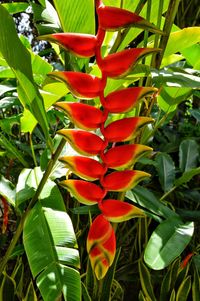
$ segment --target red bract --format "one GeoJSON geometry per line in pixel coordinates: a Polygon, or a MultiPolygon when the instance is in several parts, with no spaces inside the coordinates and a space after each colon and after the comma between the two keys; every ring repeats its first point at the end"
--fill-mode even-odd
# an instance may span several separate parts
{"type": "Polygon", "coordinates": [[[88,205],[92,205],[97,203],[101,200],[102,200],[105,194],[104,190],[102,189],[97,185],[96,184],[81,180],[65,180],[61,182],[60,181],[60,185],[66,188],[71,192],[73,196],[75,196],[77,200],[81,203],[88,205]]]}
{"type": "Polygon", "coordinates": [[[124,9],[113,7],[105,6],[101,5],[97,10],[99,21],[99,26],[105,30],[109,31],[113,31],[118,30],[122,28],[134,26],[135,27],[143,28],[144,29],[148,29],[149,31],[161,33],[161,31],[155,27],[155,26],[136,14],[124,9]]]}
{"type": "Polygon", "coordinates": [[[147,152],[152,151],[152,148],[149,147],[144,145],[136,144],[127,144],[125,145],[117,146],[110,149],[105,153],[101,153],[101,157],[104,163],[110,168],[119,169],[126,168],[133,164],[137,159],[147,152]]]}
{"type": "Polygon", "coordinates": [[[50,76],[57,78],[66,83],[66,84],[69,89],[76,97],[84,99],[91,99],[99,96],[99,95],[103,88],[102,84],[101,79],[92,75],[87,74],[79,72],[63,71],[64,72],[58,71],[49,73],[50,76]]]}
{"type": "Polygon", "coordinates": [[[88,156],[100,154],[105,148],[107,144],[107,143],[98,136],[95,134],[85,131],[81,130],[67,129],[63,129],[56,132],[59,134],[63,136],[71,145],[75,150],[84,155],[88,155],[88,156]]]}
{"type": "Polygon", "coordinates": [[[101,65],[100,67],[103,73],[108,77],[114,78],[118,77],[122,77],[128,74],[133,68],[139,59],[149,54],[160,51],[159,49],[149,48],[136,48],[134,49],[129,49],[116,53],[109,55],[102,60],[101,65]]]}
{"type": "Polygon", "coordinates": [[[97,39],[96,41],[96,36],[88,34],[70,33],[57,33],[53,34],[45,35],[38,38],[59,44],[60,46],[76,55],[76,56],[85,57],[90,57],[95,55],[95,50],[97,39]]]}
{"type": "Polygon", "coordinates": [[[103,136],[104,134],[105,139],[109,141],[110,142],[114,142],[127,141],[131,140],[135,137],[137,136],[138,132],[139,129],[143,126],[149,123],[155,121],[151,118],[147,117],[128,117],[130,118],[126,118],[119,120],[115,121],[111,123],[106,127],[101,129],[103,136]]]}
{"type": "Polygon", "coordinates": [[[145,179],[146,177],[150,177],[150,174],[147,173],[142,171],[134,170],[125,170],[123,171],[116,171],[112,173],[107,175],[102,179],[101,180],[101,184],[104,188],[105,189],[109,191],[125,191],[131,189],[135,186],[141,181],[145,179]]]}
{"type": "Polygon", "coordinates": [[[63,110],[69,117],[74,124],[80,128],[87,130],[92,130],[96,129],[100,127],[101,123],[105,121],[105,118],[102,111],[101,110],[89,105],[80,103],[59,102],[58,101],[55,105],[55,107],[56,107],[63,110]]]}
{"type": "Polygon", "coordinates": [[[114,232],[110,224],[102,215],[98,215],[91,225],[88,235],[87,244],[87,251],[88,251],[92,267],[98,280],[102,279],[105,275],[108,269],[112,264],[115,256],[116,248],[116,241],[114,232]]]}
{"type": "Polygon", "coordinates": [[[93,181],[94,180],[100,179],[106,172],[107,168],[101,164],[97,161],[93,159],[85,157],[79,156],[68,156],[66,157],[61,157],[59,160],[62,162],[74,172],[74,173],[87,180],[93,181]]]}
{"type": "Polygon", "coordinates": [[[142,98],[157,91],[157,89],[152,87],[131,87],[133,88],[128,88],[116,91],[113,92],[106,96],[104,104],[105,109],[106,109],[111,113],[122,113],[127,112],[133,109],[134,106],[137,105],[138,101],[142,98]]]}
{"type": "Polygon", "coordinates": [[[113,222],[121,222],[126,221],[134,217],[144,217],[145,215],[143,211],[135,206],[132,205],[128,203],[122,202],[118,200],[109,199],[107,200],[103,200],[103,201],[99,203],[99,207],[102,213],[106,218],[108,221],[113,222]]]}

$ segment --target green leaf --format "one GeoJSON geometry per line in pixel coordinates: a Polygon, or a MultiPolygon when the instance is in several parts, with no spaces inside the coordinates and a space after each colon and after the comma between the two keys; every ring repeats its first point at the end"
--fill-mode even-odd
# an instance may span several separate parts
{"type": "Polygon", "coordinates": [[[200,68],[200,46],[199,44],[195,44],[186,48],[181,51],[182,55],[186,58],[187,62],[192,66],[193,66],[194,69],[199,70],[200,68]]]}
{"type": "Polygon", "coordinates": [[[81,297],[80,294],[81,287],[80,274],[73,268],[66,266],[67,265],[74,267],[79,267],[79,255],[77,250],[75,249],[77,245],[72,223],[67,213],[60,211],[53,210],[49,208],[42,207],[39,202],[30,212],[25,222],[23,236],[23,240],[25,249],[33,276],[36,278],[36,282],[44,300],[47,301],[55,300],[63,294],[65,300],[79,301],[81,297]]]}
{"type": "Polygon", "coordinates": [[[187,276],[183,281],[178,289],[176,297],[176,301],[187,301],[188,299],[187,300],[191,287],[191,276],[187,276]]]}
{"type": "Polygon", "coordinates": [[[15,3],[5,3],[1,5],[11,14],[15,14],[17,13],[24,12],[29,6],[29,4],[27,3],[22,2],[19,2],[15,3]]]}
{"type": "Polygon", "coordinates": [[[2,196],[13,206],[15,206],[15,194],[16,194],[14,186],[10,181],[6,179],[1,175],[0,176],[0,196],[2,196]]]}
{"type": "Polygon", "coordinates": [[[191,115],[195,118],[197,122],[200,122],[200,109],[190,109],[189,111],[191,115]]]}
{"type": "Polygon", "coordinates": [[[187,139],[183,141],[182,141],[179,148],[179,166],[181,171],[184,172],[194,168],[197,167],[197,164],[199,156],[199,147],[196,141],[191,139],[187,139]]]}
{"type": "Polygon", "coordinates": [[[78,32],[83,33],[94,34],[95,32],[94,1],[86,0],[78,1],[80,0],[68,1],[54,0],[54,3],[64,32],[78,32]]]}
{"type": "MultiPolygon", "coordinates": [[[[17,207],[27,200],[32,198],[42,178],[43,174],[43,173],[40,168],[41,167],[37,167],[33,169],[23,169],[19,176],[18,181],[16,188],[16,205],[17,207]]],[[[65,211],[65,205],[61,194],[57,186],[52,180],[48,179],[45,184],[43,189],[39,197],[41,201],[43,206],[51,208],[56,210],[65,211]]]]}
{"type": "Polygon", "coordinates": [[[156,301],[155,295],[154,294],[153,287],[151,281],[151,277],[150,273],[148,269],[145,265],[141,260],[139,260],[138,265],[139,265],[139,269],[140,281],[144,294],[148,300],[155,301],[156,301]]]}
{"type": "MultiPolygon", "coordinates": [[[[177,68],[173,67],[175,68],[157,70],[153,69],[151,73],[153,79],[153,83],[158,87],[164,86],[171,87],[193,88],[197,89],[200,85],[200,77],[190,72],[187,72],[183,69],[177,68]]],[[[162,90],[161,93],[162,95],[162,90]]]]}
{"type": "Polygon", "coordinates": [[[200,174],[200,167],[192,169],[191,169],[187,171],[184,172],[182,176],[175,181],[175,186],[177,187],[182,185],[188,182],[196,175],[200,174]]]}
{"type": "Polygon", "coordinates": [[[173,32],[171,33],[168,41],[167,46],[164,53],[164,57],[168,56],[177,52],[180,52],[186,48],[199,42],[200,42],[200,28],[198,27],[188,27],[175,32],[173,32]],[[191,38],[192,35],[192,40],[191,38]]]}
{"type": "Polygon", "coordinates": [[[172,217],[161,223],[152,234],[148,243],[145,250],[144,257],[146,264],[150,267],[155,270],[160,270],[164,268],[170,264],[175,258],[179,256],[190,241],[194,230],[194,226],[193,222],[189,222],[184,224],[179,217],[172,217]]]}
{"type": "Polygon", "coordinates": [[[156,156],[157,168],[159,180],[162,187],[164,191],[165,192],[169,191],[173,186],[173,185],[175,178],[175,168],[174,163],[171,157],[166,153],[158,153],[156,156]]]}
{"type": "Polygon", "coordinates": [[[145,188],[138,185],[131,191],[129,191],[126,193],[126,197],[135,203],[158,215],[162,217],[167,218],[174,216],[178,216],[176,213],[166,206],[156,198],[156,197],[150,190],[145,188]]]}
{"type": "Polygon", "coordinates": [[[19,97],[25,107],[30,110],[39,123],[43,130],[49,145],[51,145],[50,138],[48,131],[48,126],[46,113],[44,109],[43,102],[42,98],[38,90],[35,85],[33,78],[31,63],[31,57],[28,51],[21,42],[17,34],[15,27],[14,22],[12,18],[4,7],[0,4],[0,51],[10,67],[15,74],[17,79],[18,79],[19,85],[18,87],[19,97]]]}
{"type": "Polygon", "coordinates": [[[184,101],[191,95],[192,91],[190,88],[176,87],[163,87],[163,88],[160,95],[158,97],[158,104],[161,109],[166,113],[169,113],[175,111],[177,107],[177,105],[184,101]]]}

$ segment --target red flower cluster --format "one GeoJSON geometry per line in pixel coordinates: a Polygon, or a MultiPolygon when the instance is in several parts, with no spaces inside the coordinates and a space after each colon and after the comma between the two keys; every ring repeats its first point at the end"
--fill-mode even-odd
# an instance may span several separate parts
{"type": "Polygon", "coordinates": [[[87,248],[93,269],[98,279],[103,278],[114,259],[116,248],[115,234],[110,222],[120,222],[125,221],[133,217],[145,216],[142,210],[128,203],[117,200],[105,198],[109,191],[125,191],[134,187],[137,183],[150,175],[142,171],[133,170],[129,169],[141,155],[152,150],[151,148],[140,144],[126,144],[114,145],[118,142],[130,141],[136,136],[140,128],[153,120],[147,117],[132,117],[118,120],[104,126],[109,114],[129,112],[145,95],[154,93],[157,89],[150,87],[136,87],[118,90],[105,96],[104,91],[108,78],[119,78],[130,72],[140,58],[158,50],[150,48],[144,48],[128,49],[102,58],[101,49],[106,31],[132,26],[148,26],[150,30],[155,30],[154,26],[135,14],[123,9],[104,6],[101,1],[96,1],[96,9],[98,17],[98,31],[96,36],[76,33],[61,33],[45,36],[46,39],[57,43],[77,56],[86,57],[95,56],[97,64],[103,74],[101,78],[78,72],[52,72],[50,75],[64,81],[74,96],[83,99],[90,99],[99,97],[102,108],[101,109],[82,103],[58,102],[55,106],[65,112],[71,120],[79,129],[63,129],[58,132],[72,145],[75,150],[85,156],[67,156],[59,159],[73,172],[83,180],[66,180],[61,182],[77,199],[81,203],[89,205],[97,204],[102,213],[96,217],[90,228],[87,241],[87,248]],[[90,131],[101,130],[101,137],[95,132],[90,131]],[[99,159],[89,158],[95,155],[99,159]],[[89,181],[96,181],[100,184],[96,184],[89,181]]]}

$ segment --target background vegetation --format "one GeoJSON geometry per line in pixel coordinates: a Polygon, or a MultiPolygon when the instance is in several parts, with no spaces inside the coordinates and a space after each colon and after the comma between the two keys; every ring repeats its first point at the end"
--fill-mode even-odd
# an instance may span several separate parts
{"type": "MultiPolygon", "coordinates": [[[[200,177],[199,155],[200,127],[199,89],[200,85],[200,31],[199,24],[200,8],[197,0],[189,1],[158,0],[152,1],[119,1],[105,0],[103,4],[119,6],[138,13],[164,31],[165,35],[152,34],[135,28],[125,29],[117,33],[109,32],[104,42],[103,49],[105,55],[131,47],[140,47],[153,46],[165,49],[159,57],[146,58],[124,79],[110,81],[106,93],[122,87],[133,86],[152,85],[160,89],[156,99],[148,99],[132,113],[152,116],[156,121],[152,126],[148,126],[140,134],[140,143],[150,145],[153,149],[152,156],[139,159],[135,168],[151,173],[152,177],[125,194],[126,201],[141,206],[147,214],[146,219],[135,219],[119,224],[117,228],[117,255],[114,263],[103,281],[97,281],[92,272],[87,256],[85,244],[91,219],[98,211],[97,207],[82,206],[64,189],[57,184],[66,177],[67,170],[57,160],[61,154],[72,154],[73,150],[56,135],[57,130],[66,127],[72,127],[70,120],[61,112],[51,106],[58,100],[77,101],[69,92],[65,84],[51,79],[46,75],[54,70],[74,70],[99,75],[96,63],[93,59],[79,59],[55,45],[37,39],[38,36],[55,32],[81,32],[95,34],[94,7],[92,1],[53,1],[41,0],[37,1],[1,1],[0,18],[0,210],[1,233],[0,238],[1,275],[0,286],[0,300],[66,300],[65,283],[72,300],[80,300],[80,283],[82,282],[82,300],[154,300],[167,301],[200,300],[200,239],[200,193],[199,189],[200,177]],[[58,252],[56,241],[58,232],[58,220],[62,231],[62,246],[66,248],[63,254],[58,252]],[[49,271],[56,275],[56,289],[53,280],[46,276],[49,271]],[[48,262],[46,266],[42,263],[48,253],[48,262]],[[52,284],[51,296],[47,294],[52,284]],[[57,296],[58,290],[62,291],[62,296],[57,296]],[[14,28],[14,22],[18,33],[18,37],[14,28]],[[82,266],[78,270],[80,260],[82,266]]],[[[110,122],[118,117],[112,115],[110,122]]],[[[96,98],[92,105],[98,105],[96,98]]]]}

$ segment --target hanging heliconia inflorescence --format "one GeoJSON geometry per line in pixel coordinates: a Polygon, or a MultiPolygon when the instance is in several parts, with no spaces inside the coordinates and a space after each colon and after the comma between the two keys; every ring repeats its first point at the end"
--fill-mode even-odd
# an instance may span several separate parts
{"type": "Polygon", "coordinates": [[[57,43],[68,51],[79,57],[90,57],[95,56],[96,62],[102,73],[101,79],[86,73],[68,71],[60,72],[53,72],[49,75],[64,81],[74,96],[80,99],[91,99],[99,97],[101,109],[82,103],[58,102],[55,106],[65,112],[77,128],[59,130],[58,134],[62,135],[81,156],[67,156],[60,159],[69,169],[81,179],[67,179],[60,183],[63,187],[67,188],[70,192],[80,203],[88,205],[98,204],[101,214],[94,219],[90,228],[87,240],[87,249],[93,270],[98,279],[102,279],[113,262],[116,250],[116,240],[114,231],[111,223],[122,222],[134,217],[144,217],[144,211],[128,203],[115,199],[106,198],[108,192],[123,192],[132,188],[145,178],[150,176],[148,173],[131,168],[139,157],[152,149],[145,145],[126,143],[136,137],[141,127],[154,121],[148,117],[130,117],[121,119],[105,125],[109,114],[130,112],[144,96],[154,94],[158,89],[151,87],[132,87],[115,91],[105,96],[104,92],[107,82],[107,78],[121,78],[131,71],[139,59],[149,54],[159,51],[159,49],[147,48],[141,48],[129,49],[102,57],[101,50],[106,31],[113,31],[132,26],[143,28],[156,32],[157,30],[153,25],[137,15],[124,9],[104,6],[102,2],[97,0],[95,4],[98,18],[98,30],[97,35],[70,33],[60,33],[44,36],[44,39],[57,43]],[[100,129],[101,138],[95,131],[100,129]],[[95,155],[95,159],[90,157],[95,155]]]}

